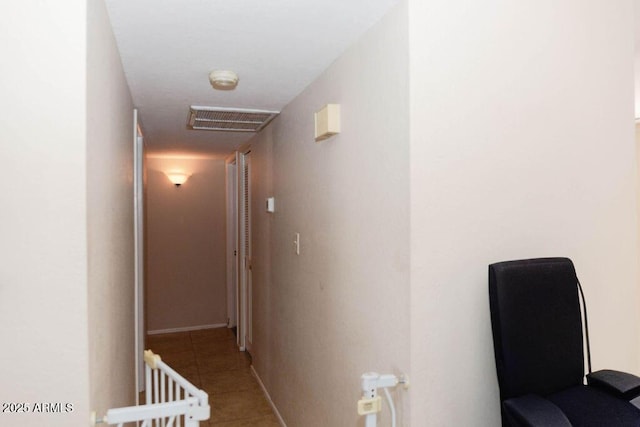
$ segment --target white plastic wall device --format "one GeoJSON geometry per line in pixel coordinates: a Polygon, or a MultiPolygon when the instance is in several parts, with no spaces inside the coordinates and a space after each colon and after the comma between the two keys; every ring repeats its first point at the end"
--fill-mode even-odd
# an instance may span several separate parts
{"type": "Polygon", "coordinates": [[[377,393],[378,387],[383,389],[391,411],[392,421],[392,426],[395,427],[396,423],[396,413],[394,404],[388,389],[390,387],[395,387],[399,384],[403,384],[405,388],[408,388],[408,380],[406,375],[401,375],[400,378],[392,374],[379,374],[375,372],[367,372],[361,376],[361,388],[363,393],[362,397],[358,402],[358,415],[365,415],[365,427],[376,427],[377,423],[377,413],[381,411],[381,398],[377,393]]]}
{"type": "Polygon", "coordinates": [[[268,197],[266,200],[266,211],[270,213],[274,213],[275,211],[275,199],[272,195],[272,197],[268,197]]]}
{"type": "Polygon", "coordinates": [[[319,111],[314,114],[315,126],[315,141],[320,142],[331,137],[332,136],[340,133],[340,104],[327,104],[319,111]]]}

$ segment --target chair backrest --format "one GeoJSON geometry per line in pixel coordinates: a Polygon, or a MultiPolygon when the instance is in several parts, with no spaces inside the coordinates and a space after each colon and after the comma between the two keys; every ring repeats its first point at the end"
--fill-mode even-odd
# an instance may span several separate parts
{"type": "Polygon", "coordinates": [[[495,356],[501,400],[532,393],[544,395],[575,385],[583,384],[584,368],[584,356],[581,313],[579,303],[576,273],[572,261],[566,258],[542,258],[537,259],[501,262],[489,266],[489,295],[495,356]]]}

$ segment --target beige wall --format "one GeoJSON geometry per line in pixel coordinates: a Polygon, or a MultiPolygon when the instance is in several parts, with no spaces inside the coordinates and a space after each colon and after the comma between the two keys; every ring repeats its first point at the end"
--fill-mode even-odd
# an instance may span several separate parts
{"type": "MultiPolygon", "coordinates": [[[[636,120],[635,129],[635,137],[636,159],[636,165],[640,165],[640,124],[636,120]]],[[[638,226],[637,231],[637,243],[640,253],[640,196],[637,201],[637,207],[636,211],[637,215],[637,222],[638,226]]],[[[637,186],[639,192],[640,190],[640,168],[637,167],[637,186]]],[[[638,302],[640,305],[640,295],[638,298],[638,302]]],[[[640,337],[640,330],[639,335],[640,337]]]]}
{"type": "Polygon", "coordinates": [[[634,24],[635,40],[634,70],[635,78],[635,103],[634,114],[635,118],[640,118],[640,0],[633,0],[634,8],[634,18],[635,26],[634,24]]]}
{"type": "Polygon", "coordinates": [[[167,157],[150,155],[146,160],[146,263],[147,267],[146,288],[147,331],[153,331],[223,324],[227,323],[226,302],[226,284],[225,173],[224,160],[193,157],[167,157]],[[172,170],[181,170],[191,175],[186,183],[177,189],[164,173],[172,170]]]}
{"type": "Polygon", "coordinates": [[[1,414],[1,424],[27,426],[56,426],[85,425],[89,412],[88,349],[87,337],[86,176],[85,70],[86,66],[86,2],[79,0],[61,3],[33,1],[0,2],[0,41],[3,65],[0,69],[0,151],[5,179],[1,180],[2,207],[0,213],[0,340],[2,351],[0,358],[0,402],[61,402],[74,404],[74,412],[69,414],[1,414]]]}
{"type": "Polygon", "coordinates": [[[633,13],[631,1],[582,1],[459,2],[410,0],[411,102],[411,295],[412,425],[447,426],[456,425],[497,426],[500,421],[498,394],[491,336],[487,292],[487,264],[497,261],[542,256],[568,256],[574,260],[588,303],[594,369],[607,367],[640,372],[636,222],[636,159],[633,130],[633,13]]]}
{"type": "Polygon", "coordinates": [[[252,143],[253,187],[253,256],[254,322],[253,363],[287,424],[291,426],[331,426],[358,425],[356,402],[360,393],[360,375],[368,371],[399,373],[409,370],[409,250],[408,53],[406,7],[400,6],[382,20],[282,111],[281,115],[252,143]],[[313,141],[314,112],[327,103],[340,103],[342,111],[342,134],[318,144],[313,141]],[[276,213],[265,213],[264,198],[275,195],[276,213]],[[296,231],[301,235],[301,254],[296,256],[292,243],[296,231]]]}
{"type": "Polygon", "coordinates": [[[0,128],[0,155],[7,178],[2,181],[3,207],[0,213],[0,254],[3,260],[0,270],[0,338],[2,343],[0,402],[56,402],[73,404],[73,412],[65,414],[2,414],[2,425],[39,426],[86,425],[93,404],[100,407],[132,401],[133,385],[130,378],[124,378],[133,366],[132,349],[132,305],[126,290],[132,283],[130,241],[131,217],[130,164],[131,106],[102,4],[82,1],[57,2],[23,1],[0,5],[0,43],[3,47],[3,65],[0,69],[0,108],[3,118],[0,128]]]}
{"type": "Polygon", "coordinates": [[[89,338],[90,398],[91,408],[101,414],[109,408],[135,404],[134,341],[133,188],[133,106],[106,10],[102,1],[89,1],[88,6],[87,104],[87,197],[89,338]]]}

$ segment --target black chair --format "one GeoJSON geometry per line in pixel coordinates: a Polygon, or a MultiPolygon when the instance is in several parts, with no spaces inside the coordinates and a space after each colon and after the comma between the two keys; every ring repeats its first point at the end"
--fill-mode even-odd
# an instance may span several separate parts
{"type": "MultiPolygon", "coordinates": [[[[588,337],[588,329],[585,329],[588,365],[587,385],[584,385],[584,353],[583,328],[579,297],[582,292],[571,260],[564,258],[543,258],[537,259],[501,262],[489,266],[489,294],[495,357],[499,385],[503,426],[516,427],[524,426],[627,427],[640,427],[640,378],[624,372],[605,370],[591,373],[588,337]]],[[[586,323],[586,305],[583,309],[586,323]]]]}

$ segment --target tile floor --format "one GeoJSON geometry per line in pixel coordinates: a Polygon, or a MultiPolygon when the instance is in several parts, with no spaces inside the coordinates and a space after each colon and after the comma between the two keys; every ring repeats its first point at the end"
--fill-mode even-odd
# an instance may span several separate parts
{"type": "Polygon", "coordinates": [[[188,380],[208,393],[211,412],[210,421],[201,423],[201,427],[246,427],[250,426],[281,427],[255,377],[250,372],[250,359],[247,353],[238,351],[233,333],[227,328],[217,328],[188,332],[147,336],[146,348],[161,356],[162,360],[188,380]]]}

